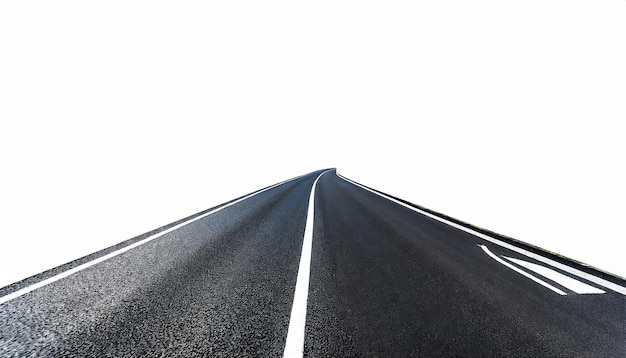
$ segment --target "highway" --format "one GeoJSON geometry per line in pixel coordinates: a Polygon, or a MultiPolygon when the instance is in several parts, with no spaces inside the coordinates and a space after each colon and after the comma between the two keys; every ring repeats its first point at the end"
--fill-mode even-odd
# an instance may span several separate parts
{"type": "Polygon", "coordinates": [[[250,194],[76,262],[0,289],[0,357],[80,356],[105,357],[355,357],[486,356],[626,357],[626,283],[622,279],[472,228],[358,184],[332,170],[319,170],[250,194]]]}

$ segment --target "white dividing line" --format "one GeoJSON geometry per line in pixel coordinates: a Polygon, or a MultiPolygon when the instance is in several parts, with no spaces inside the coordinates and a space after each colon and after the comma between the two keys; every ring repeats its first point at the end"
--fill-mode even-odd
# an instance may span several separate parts
{"type": "Polygon", "coordinates": [[[507,257],[505,256],[504,258],[530,270],[555,282],[568,289],[580,294],[603,294],[605,291],[581,282],[544,266],[518,259],[507,257]]]}
{"type": "Polygon", "coordinates": [[[530,274],[520,269],[501,259],[490,251],[485,245],[478,245],[491,257],[495,260],[504,265],[526,277],[547,288],[561,295],[565,295],[567,294],[563,291],[530,274]]]}
{"type": "Polygon", "coordinates": [[[309,199],[307,218],[305,228],[300,260],[295,289],[293,304],[291,312],[285,348],[283,358],[303,357],[308,291],[309,287],[310,269],[314,219],[314,201],[316,184],[321,177],[330,170],[327,170],[319,175],[314,182],[311,191],[309,199]]]}
{"type": "Polygon", "coordinates": [[[362,188],[373,193],[414,211],[476,236],[482,239],[516,252],[569,273],[624,295],[626,295],[626,288],[617,284],[571,267],[518,247],[469,228],[424,211],[401,202],[386,195],[379,193],[349,179],[344,177],[337,173],[337,176],[352,184],[362,188]]]}
{"type": "Polygon", "coordinates": [[[164,235],[180,228],[193,222],[215,213],[261,193],[286,183],[303,177],[303,175],[276,184],[251,194],[206,213],[174,226],[144,239],[86,263],[80,265],[49,278],[4,296],[0,298],[0,305],[15,298],[69,276],[94,265],[109,259],[164,235]]]}

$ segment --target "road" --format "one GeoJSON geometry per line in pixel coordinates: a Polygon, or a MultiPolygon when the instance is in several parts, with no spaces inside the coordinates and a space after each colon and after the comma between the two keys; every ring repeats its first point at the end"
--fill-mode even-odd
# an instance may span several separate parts
{"type": "Polygon", "coordinates": [[[254,193],[145,237],[65,268],[0,289],[0,357],[46,356],[159,357],[305,356],[310,357],[507,356],[583,356],[626,357],[626,282],[558,259],[466,228],[387,197],[328,170],[313,172],[254,193]]]}

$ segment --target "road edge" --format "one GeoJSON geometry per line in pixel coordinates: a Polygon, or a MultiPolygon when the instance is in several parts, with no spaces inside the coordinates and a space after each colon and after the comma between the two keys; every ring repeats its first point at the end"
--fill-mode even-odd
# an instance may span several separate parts
{"type": "Polygon", "coordinates": [[[255,194],[277,185],[298,179],[312,174],[319,171],[314,171],[309,173],[267,186],[223,203],[190,215],[160,227],[131,238],[89,254],[31,276],[25,278],[0,288],[0,298],[7,296],[30,286],[34,285],[72,269],[95,260],[146,239],[183,223],[194,219],[212,211],[228,205],[241,199],[255,194]]]}
{"type": "Polygon", "coordinates": [[[337,175],[371,190],[391,198],[405,204],[428,213],[485,235],[539,255],[546,257],[552,260],[584,272],[598,277],[617,285],[626,286],[626,279],[620,276],[571,258],[555,253],[551,251],[502,234],[491,231],[436,211],[413,203],[376,189],[370,187],[342,175],[337,172],[337,175]]]}

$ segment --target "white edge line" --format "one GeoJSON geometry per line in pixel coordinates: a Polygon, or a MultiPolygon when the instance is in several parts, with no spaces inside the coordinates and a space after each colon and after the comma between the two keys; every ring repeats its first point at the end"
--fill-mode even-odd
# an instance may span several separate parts
{"type": "Polygon", "coordinates": [[[444,223],[495,244],[552,266],[587,280],[624,295],[626,295],[626,288],[609,281],[579,270],[564,264],[555,261],[505,242],[453,222],[411,206],[388,196],[372,190],[362,185],[342,176],[336,172],[337,176],[350,183],[396,203],[414,211],[444,223]]]}
{"type": "Polygon", "coordinates": [[[305,174],[291,179],[289,179],[253,193],[201,215],[167,229],[142,240],[100,257],[86,263],[80,265],[27,287],[21,289],[7,295],[0,297],[0,304],[4,303],[42,287],[71,275],[130,250],[146,243],[193,222],[215,213],[261,193],[291,181],[294,181],[309,174],[305,174]]]}
{"type": "Polygon", "coordinates": [[[541,285],[561,295],[566,295],[565,292],[557,288],[534,276],[520,269],[501,259],[490,251],[485,245],[479,245],[483,251],[491,257],[498,262],[511,269],[532,280],[541,285]]]}
{"type": "Polygon", "coordinates": [[[287,358],[298,357],[302,357],[304,352],[304,344],[306,320],[307,303],[309,284],[314,218],[314,208],[315,190],[318,180],[332,168],[320,174],[313,183],[309,199],[307,217],[305,228],[300,260],[295,289],[294,296],[283,357],[287,358]]]}

